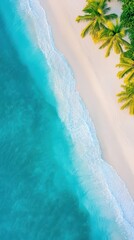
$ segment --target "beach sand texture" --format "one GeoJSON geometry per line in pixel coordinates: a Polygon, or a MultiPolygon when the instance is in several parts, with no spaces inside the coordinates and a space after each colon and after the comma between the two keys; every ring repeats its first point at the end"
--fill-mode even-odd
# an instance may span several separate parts
{"type": "MultiPolygon", "coordinates": [[[[80,37],[80,33],[85,23],[76,23],[75,18],[82,13],[81,9],[85,6],[85,1],[77,0],[40,0],[42,5],[47,11],[48,22],[50,23],[56,46],[65,56],[73,71],[76,79],[76,86],[88,109],[90,115],[95,125],[98,138],[99,139],[103,155],[103,159],[109,162],[114,168],[123,180],[134,200],[134,117],[130,116],[127,110],[123,111],[120,111],[120,107],[117,101],[116,95],[120,90],[121,81],[117,79],[116,75],[119,70],[114,67],[119,61],[119,57],[113,53],[109,58],[104,58],[105,50],[99,50],[97,45],[93,43],[90,37],[87,37],[83,39],[80,37]]],[[[119,13],[120,11],[120,3],[114,0],[110,4],[114,12],[119,13]]]]}

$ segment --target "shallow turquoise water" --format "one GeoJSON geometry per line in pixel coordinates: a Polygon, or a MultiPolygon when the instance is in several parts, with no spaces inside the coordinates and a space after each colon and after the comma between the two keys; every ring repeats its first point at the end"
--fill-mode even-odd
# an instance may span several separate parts
{"type": "Polygon", "coordinates": [[[13,239],[11,240],[25,239],[29,240],[34,239],[88,239],[89,235],[89,226],[88,221],[89,217],[85,209],[79,205],[77,194],[75,187],[77,185],[75,177],[70,173],[73,171],[72,160],[72,155],[70,151],[72,144],[70,138],[68,137],[64,126],[60,120],[57,113],[56,104],[48,83],[49,75],[49,70],[46,62],[40,51],[33,46],[25,36],[26,33],[23,25],[20,21],[12,6],[8,5],[8,11],[13,11],[11,29],[8,28],[4,15],[7,8],[7,1],[3,1],[5,2],[0,4],[1,17],[0,22],[0,37],[1,41],[0,54],[1,58],[0,63],[0,160],[0,172],[0,239],[4,240],[13,239]],[[20,43],[21,48],[17,47],[10,32],[15,30],[17,35],[22,33],[23,37],[20,43]],[[30,72],[28,64],[36,68],[38,80],[38,84],[30,72]],[[22,53],[28,58],[29,63],[25,64],[21,61],[22,53]],[[43,80],[46,88],[43,92],[40,88],[43,80]],[[71,238],[66,237],[71,235],[71,238]]]}
{"type": "MultiPolygon", "coordinates": [[[[50,63],[39,48],[36,39],[32,39],[26,24],[28,19],[25,12],[20,13],[17,0],[5,0],[0,2],[0,127],[0,230],[0,239],[5,240],[35,240],[112,240],[129,239],[123,235],[124,225],[116,222],[115,214],[107,208],[107,202],[103,189],[98,193],[99,186],[96,179],[100,175],[100,170],[96,168],[94,162],[98,161],[97,166],[101,166],[99,159],[99,149],[92,124],[89,129],[92,136],[95,150],[90,142],[91,148],[87,147],[87,153],[83,150],[93,164],[93,171],[91,167],[89,177],[84,173],[82,180],[79,178],[78,169],[86,169],[78,164],[85,159],[84,153],[81,158],[76,151],[75,142],[63,119],[59,113],[59,103],[53,90],[52,83],[56,76],[56,68],[50,67],[50,63]],[[85,177],[88,188],[83,188],[84,178],[85,177]],[[97,173],[94,180],[93,172],[97,173]]],[[[71,112],[69,118],[71,122],[72,130],[76,132],[78,127],[71,119],[71,112]]],[[[103,167],[104,175],[107,171],[107,167],[103,167]]],[[[62,78],[64,72],[60,64],[62,78]]],[[[113,206],[109,202],[109,206],[114,210],[113,206]]],[[[58,61],[53,60],[58,66],[58,61]]],[[[89,170],[85,163],[87,171],[89,170]]]]}

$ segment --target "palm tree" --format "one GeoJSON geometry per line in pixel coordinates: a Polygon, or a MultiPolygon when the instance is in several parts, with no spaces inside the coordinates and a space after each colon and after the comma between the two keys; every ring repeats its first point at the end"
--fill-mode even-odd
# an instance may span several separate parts
{"type": "Polygon", "coordinates": [[[76,19],[77,22],[84,21],[88,22],[87,26],[85,27],[81,33],[81,36],[84,37],[89,33],[90,34],[91,34],[94,40],[97,39],[98,33],[100,30],[102,26],[102,24],[105,24],[107,20],[118,18],[116,14],[107,14],[107,13],[110,9],[111,8],[107,7],[106,0],[97,0],[95,1],[91,0],[87,0],[87,4],[83,11],[86,14],[83,16],[78,16],[76,19]]]}
{"type": "Polygon", "coordinates": [[[118,76],[119,79],[124,78],[124,83],[128,84],[126,83],[130,82],[134,82],[134,60],[131,59],[126,57],[122,54],[120,59],[120,63],[115,66],[122,68],[122,70],[118,72],[117,76],[118,76]]]}
{"type": "Polygon", "coordinates": [[[118,20],[117,18],[115,24],[112,22],[108,21],[106,24],[106,26],[103,25],[103,27],[99,35],[100,41],[104,43],[100,46],[100,49],[107,48],[105,57],[107,57],[109,56],[112,49],[113,48],[115,52],[115,53],[119,54],[123,52],[123,48],[128,49],[130,45],[124,38],[126,36],[127,32],[127,31],[118,20]]]}
{"type": "Polygon", "coordinates": [[[118,94],[116,95],[119,97],[118,102],[123,102],[125,103],[121,106],[121,110],[126,109],[124,108],[129,108],[129,113],[132,115],[134,115],[134,83],[130,83],[126,85],[121,85],[122,89],[123,87],[123,91],[122,91],[118,94]]]}

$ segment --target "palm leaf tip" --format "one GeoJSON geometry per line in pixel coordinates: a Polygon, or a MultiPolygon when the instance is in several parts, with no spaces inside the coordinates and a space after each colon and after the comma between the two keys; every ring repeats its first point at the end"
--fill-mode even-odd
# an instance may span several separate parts
{"type": "Polygon", "coordinates": [[[117,96],[119,97],[118,102],[119,103],[120,103],[126,100],[126,95],[125,94],[123,95],[117,96]]]}
{"type": "Polygon", "coordinates": [[[129,72],[131,73],[128,73],[126,77],[124,79],[124,83],[128,84],[126,83],[130,82],[134,82],[134,72],[129,72]]]}
{"type": "Polygon", "coordinates": [[[110,53],[108,50],[105,55],[105,58],[109,57],[110,53]]]}
{"type": "Polygon", "coordinates": [[[121,44],[119,42],[115,42],[114,45],[114,50],[116,54],[119,54],[123,52],[123,50],[121,44]]]}
{"type": "Polygon", "coordinates": [[[81,35],[82,39],[83,38],[89,33],[90,33],[90,29],[92,25],[92,23],[90,23],[82,30],[81,35]]]}
{"type": "Polygon", "coordinates": [[[116,96],[119,97],[127,94],[124,92],[119,92],[121,93],[117,93],[116,96]]]}
{"type": "Polygon", "coordinates": [[[122,70],[117,73],[117,77],[120,79],[124,77],[127,73],[127,72],[126,68],[125,70],[122,70]]]}
{"type": "Polygon", "coordinates": [[[81,35],[81,37],[84,38],[85,36],[84,32],[82,30],[81,35]]]}
{"type": "Polygon", "coordinates": [[[103,43],[99,48],[100,49],[102,49],[106,47],[106,45],[107,47],[110,41],[109,39],[103,43]]]}
{"type": "Polygon", "coordinates": [[[134,102],[132,101],[131,100],[130,107],[129,111],[130,115],[134,115],[134,102]]]}
{"type": "Polygon", "coordinates": [[[118,15],[113,13],[113,14],[106,15],[106,19],[109,20],[115,19],[118,18],[118,15]]]}
{"type": "Polygon", "coordinates": [[[79,15],[76,19],[76,22],[80,22],[81,18],[80,20],[80,16],[79,15]]]}
{"type": "Polygon", "coordinates": [[[106,58],[109,57],[113,44],[112,41],[107,48],[107,50],[105,56],[106,58]]]}
{"type": "Polygon", "coordinates": [[[81,33],[81,37],[84,38],[86,36],[87,32],[86,28],[85,30],[84,28],[83,31],[81,33]]]}
{"type": "Polygon", "coordinates": [[[124,104],[122,105],[120,109],[123,110],[126,108],[128,108],[130,104],[131,100],[129,100],[124,104]]]}

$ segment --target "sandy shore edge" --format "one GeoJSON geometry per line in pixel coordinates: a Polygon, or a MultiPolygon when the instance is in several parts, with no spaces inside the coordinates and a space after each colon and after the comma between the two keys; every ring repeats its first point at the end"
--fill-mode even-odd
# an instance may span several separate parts
{"type": "MultiPolygon", "coordinates": [[[[120,82],[116,76],[117,70],[114,65],[119,61],[119,57],[113,54],[107,59],[104,58],[105,52],[98,50],[98,46],[95,45],[90,38],[82,39],[80,37],[80,32],[82,28],[82,24],[77,24],[75,21],[76,16],[81,13],[81,10],[85,3],[85,1],[77,0],[39,0],[47,13],[48,22],[51,26],[56,46],[65,56],[72,68],[76,79],[77,88],[88,109],[90,115],[94,123],[96,130],[98,139],[99,139],[103,155],[103,159],[109,162],[114,168],[126,184],[128,190],[133,198],[134,200],[134,149],[133,145],[134,141],[134,118],[130,116],[127,111],[121,112],[115,96],[120,89],[120,82]]],[[[118,9],[117,3],[115,0],[112,4],[114,5],[115,9],[118,9]]]]}

